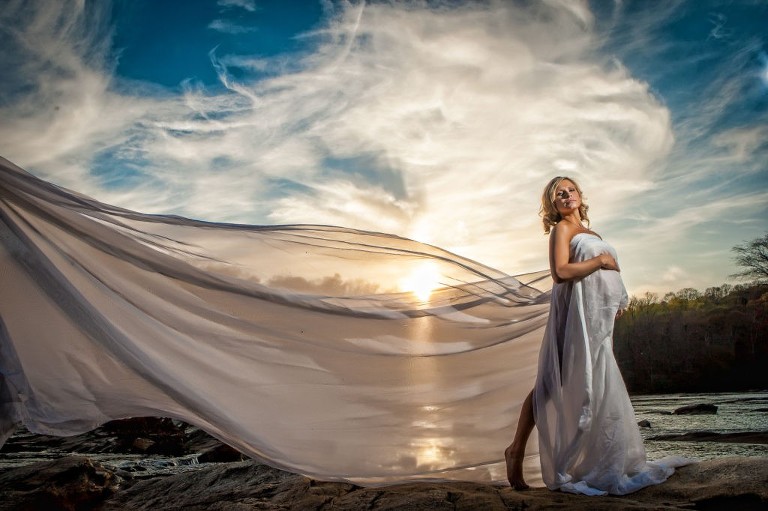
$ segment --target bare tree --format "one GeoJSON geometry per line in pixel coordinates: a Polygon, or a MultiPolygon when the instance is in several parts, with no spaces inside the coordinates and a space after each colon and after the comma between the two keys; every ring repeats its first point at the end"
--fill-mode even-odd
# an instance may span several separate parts
{"type": "Polygon", "coordinates": [[[751,241],[733,247],[732,250],[736,255],[735,260],[738,265],[744,268],[743,270],[730,276],[737,278],[763,280],[768,279],[768,232],[763,237],[757,238],[751,241]]]}

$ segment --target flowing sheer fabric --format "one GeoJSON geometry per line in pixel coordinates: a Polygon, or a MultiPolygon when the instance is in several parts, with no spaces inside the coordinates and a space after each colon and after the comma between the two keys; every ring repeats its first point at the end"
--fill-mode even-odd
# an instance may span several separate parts
{"type": "MultiPolygon", "coordinates": [[[[58,435],[80,434],[110,420],[131,416],[167,416],[187,421],[243,451],[274,466],[320,478],[377,484],[413,479],[459,479],[497,482],[506,479],[501,454],[513,436],[520,405],[535,380],[536,362],[549,308],[548,272],[513,277],[439,249],[395,236],[326,226],[294,225],[270,227],[209,223],[177,217],[145,215],[106,205],[44,182],[0,158],[0,446],[20,423],[34,432],[58,435]]],[[[535,446],[529,447],[528,479],[537,480],[538,460],[535,446]]]]}
{"type": "MultiPolygon", "coordinates": [[[[654,462],[646,462],[646,455],[631,403],[613,353],[612,337],[616,312],[627,305],[627,294],[618,271],[599,270],[582,279],[553,284],[551,310],[540,355],[539,368],[534,394],[534,412],[538,430],[542,477],[548,488],[591,495],[615,494],[623,495],[666,480],[674,471],[674,467],[692,462],[683,458],[670,457],[654,462]]],[[[616,259],[616,251],[594,233],[578,233],[571,241],[571,262],[584,261],[608,251],[616,259]]]]}

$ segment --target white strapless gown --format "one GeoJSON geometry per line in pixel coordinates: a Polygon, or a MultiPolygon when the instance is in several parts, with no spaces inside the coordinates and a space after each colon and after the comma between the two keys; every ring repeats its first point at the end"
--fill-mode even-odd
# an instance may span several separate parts
{"type": "MultiPolygon", "coordinates": [[[[674,467],[690,463],[686,458],[671,457],[655,462],[648,462],[630,400],[613,353],[612,338],[616,311],[627,306],[627,294],[619,272],[600,270],[582,279],[555,284],[552,291],[550,314],[540,354],[539,369],[534,392],[534,411],[538,430],[542,477],[548,488],[590,495],[614,494],[623,495],[666,480],[674,471],[674,467]]],[[[615,250],[598,236],[588,233],[579,233],[570,241],[571,261],[582,261],[606,252],[616,257],[615,250]]]]}

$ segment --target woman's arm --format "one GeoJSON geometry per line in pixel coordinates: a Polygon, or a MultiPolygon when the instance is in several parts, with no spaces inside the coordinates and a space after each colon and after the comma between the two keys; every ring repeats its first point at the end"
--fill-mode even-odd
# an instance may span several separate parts
{"type": "Polygon", "coordinates": [[[577,227],[567,222],[562,221],[553,227],[550,237],[550,269],[553,280],[558,283],[569,280],[583,278],[600,269],[620,271],[614,258],[609,253],[604,253],[590,259],[579,262],[570,262],[570,241],[578,231],[577,227]]]}

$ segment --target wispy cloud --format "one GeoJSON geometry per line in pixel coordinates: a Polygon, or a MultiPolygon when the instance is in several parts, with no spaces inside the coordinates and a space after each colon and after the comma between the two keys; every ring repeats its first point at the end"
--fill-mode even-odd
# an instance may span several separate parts
{"type": "Polygon", "coordinates": [[[6,83],[12,82],[14,86],[3,88],[3,97],[0,106],[0,134],[3,155],[46,175],[72,185],[78,184],[85,193],[96,192],[98,185],[87,179],[89,162],[97,152],[105,148],[119,146],[129,141],[132,130],[153,108],[157,101],[138,96],[126,96],[115,91],[108,56],[111,35],[106,24],[107,12],[100,10],[105,4],[99,3],[86,10],[82,2],[28,2],[20,0],[6,3],[0,14],[2,46],[6,49],[0,57],[6,83]]]}
{"type": "MultiPolygon", "coordinates": [[[[77,2],[17,2],[2,16],[3,30],[25,10],[24,23],[11,31],[14,47],[24,48],[26,65],[15,64],[17,79],[34,84],[0,105],[0,153],[64,185],[137,210],[171,212],[205,219],[262,223],[327,223],[392,232],[433,243],[511,272],[546,267],[546,244],[536,215],[541,188],[552,175],[567,173],[580,179],[591,201],[594,226],[630,252],[622,260],[638,262],[639,271],[626,264],[625,276],[639,288],[649,279],[641,254],[657,244],[657,229],[692,228],[719,213],[729,219],[751,209],[737,205],[760,199],[744,190],[724,194],[719,208],[693,209],[680,200],[699,171],[716,174],[718,159],[758,168],[757,159],[765,152],[763,127],[749,125],[713,132],[722,113],[732,106],[743,82],[732,76],[713,84],[698,106],[679,117],[603,45],[609,38],[597,24],[586,2],[540,2],[524,8],[505,2],[447,6],[407,3],[337,4],[328,13],[326,24],[305,37],[312,51],[290,56],[210,55],[225,92],[207,90],[189,81],[181,94],[125,83],[111,74],[108,30],[90,30],[87,20],[104,17],[77,2]]],[[[655,18],[638,20],[636,41],[652,34],[655,18]]],[[[219,1],[219,6],[257,9],[255,2],[219,1]]],[[[674,264],[660,255],[654,263],[656,275],[674,264]]],[[[701,195],[719,183],[698,183],[701,195]]],[[[235,27],[215,19],[211,28],[235,27]]]]}
{"type": "Polygon", "coordinates": [[[744,163],[754,160],[759,151],[765,151],[768,145],[768,122],[764,125],[752,126],[732,129],[724,131],[715,135],[712,141],[714,146],[727,150],[723,157],[724,161],[732,161],[738,163],[744,163]]]}
{"type": "Polygon", "coordinates": [[[259,30],[255,27],[242,25],[223,19],[215,19],[208,26],[208,28],[219,32],[230,34],[240,34],[252,32],[259,30]]]}
{"type": "Polygon", "coordinates": [[[237,7],[242,8],[248,11],[252,12],[257,9],[255,0],[218,0],[217,5],[227,8],[237,7]]]}

